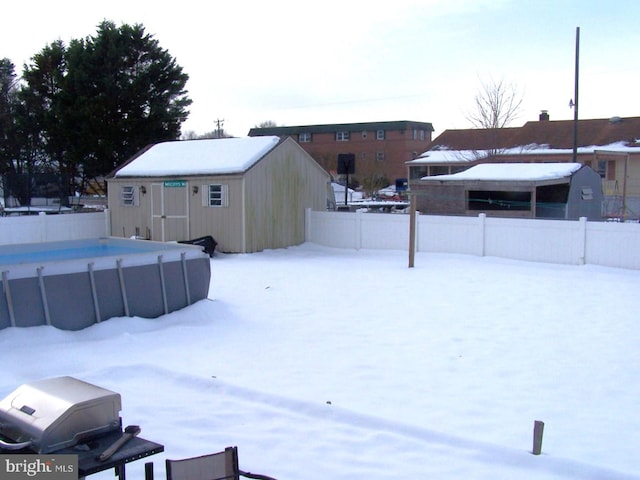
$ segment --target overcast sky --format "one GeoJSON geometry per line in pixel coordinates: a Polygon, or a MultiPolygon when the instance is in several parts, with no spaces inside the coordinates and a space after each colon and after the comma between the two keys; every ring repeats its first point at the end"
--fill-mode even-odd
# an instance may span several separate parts
{"type": "Polygon", "coordinates": [[[446,129],[471,127],[467,119],[482,83],[501,79],[519,88],[523,99],[522,115],[512,126],[537,119],[541,110],[548,110],[552,120],[574,118],[568,102],[574,97],[576,27],[580,27],[579,118],[607,118],[613,116],[640,116],[638,53],[640,48],[640,3],[636,0],[533,0],[525,3],[520,0],[329,0],[306,2],[300,0],[184,2],[117,0],[103,2],[34,0],[27,3],[12,2],[3,4],[0,22],[0,58],[9,58],[21,74],[22,65],[51,42],[95,35],[97,26],[104,18],[119,24],[142,24],[177,61],[190,78],[187,88],[193,103],[183,130],[200,134],[214,130],[218,119],[224,120],[223,128],[232,135],[245,136],[250,128],[266,120],[288,126],[327,123],[406,120],[432,122],[437,135],[446,129]]]}

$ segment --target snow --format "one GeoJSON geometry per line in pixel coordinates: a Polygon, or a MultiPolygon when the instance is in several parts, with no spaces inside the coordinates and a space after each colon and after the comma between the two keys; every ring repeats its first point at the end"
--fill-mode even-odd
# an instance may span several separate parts
{"type": "MultiPolygon", "coordinates": [[[[413,160],[405,162],[408,166],[415,165],[438,164],[443,163],[467,163],[477,161],[492,155],[564,155],[569,155],[573,153],[573,149],[565,149],[551,148],[547,145],[533,144],[497,150],[455,150],[440,146],[433,150],[429,150],[423,153],[413,160]]],[[[628,153],[638,153],[640,150],[634,146],[630,146],[625,142],[616,142],[611,144],[600,146],[586,146],[578,147],[577,154],[593,154],[599,152],[628,153]]]]}
{"type": "MultiPolygon", "coordinates": [[[[640,336],[637,295],[640,271],[600,267],[531,263],[486,257],[417,253],[414,268],[408,268],[408,252],[332,249],[307,243],[300,246],[243,255],[215,254],[209,298],[157,319],[114,318],[81,331],[61,331],[51,327],[9,328],[0,331],[0,347],[5,367],[0,382],[0,399],[25,382],[66,374],[121,393],[123,425],[141,425],[143,437],[163,444],[166,452],[127,465],[128,478],[144,478],[144,461],[154,461],[156,478],[164,478],[164,459],[201,455],[237,445],[242,469],[286,480],[491,479],[640,479],[640,418],[637,413],[640,394],[640,336]],[[531,455],[533,424],[537,419],[546,422],[541,456],[531,455]]],[[[113,478],[113,470],[90,477],[96,480],[113,478]]]]}
{"type": "Polygon", "coordinates": [[[279,143],[280,139],[276,136],[230,138],[220,139],[207,139],[163,142],[155,145],[116,172],[115,177],[134,177],[138,176],[155,177],[210,174],[224,174],[241,173],[247,170],[279,143]]]}
{"type": "Polygon", "coordinates": [[[467,163],[476,161],[486,157],[488,155],[486,151],[462,150],[437,149],[424,152],[418,157],[413,160],[405,162],[409,166],[417,164],[417,165],[447,163],[467,163]]]}
{"type": "Polygon", "coordinates": [[[429,176],[421,178],[421,180],[431,181],[454,180],[482,180],[511,181],[534,181],[551,180],[568,178],[583,166],[578,163],[492,163],[490,164],[479,164],[459,173],[444,175],[429,176]]]}

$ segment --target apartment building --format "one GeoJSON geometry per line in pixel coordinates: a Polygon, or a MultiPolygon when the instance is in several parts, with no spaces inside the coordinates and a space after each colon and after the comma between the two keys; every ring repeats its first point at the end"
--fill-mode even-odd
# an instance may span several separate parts
{"type": "Polygon", "coordinates": [[[427,149],[432,139],[433,127],[431,123],[410,121],[375,122],[254,128],[249,131],[249,136],[257,136],[274,135],[283,137],[288,136],[293,137],[324,169],[335,177],[337,173],[337,158],[339,154],[355,154],[355,172],[352,177],[358,181],[372,175],[385,176],[392,182],[399,178],[407,178],[407,167],[405,162],[415,158],[427,149]]]}

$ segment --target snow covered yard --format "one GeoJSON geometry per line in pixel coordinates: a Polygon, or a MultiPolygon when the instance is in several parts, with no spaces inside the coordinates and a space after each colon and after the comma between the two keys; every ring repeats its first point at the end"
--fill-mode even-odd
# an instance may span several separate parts
{"type": "MultiPolygon", "coordinates": [[[[157,319],[115,318],[76,333],[44,327],[0,330],[0,347],[6,367],[0,385],[1,398],[23,383],[50,376],[71,375],[123,394],[123,424],[140,424],[143,437],[166,445],[164,454],[153,456],[157,478],[164,478],[164,458],[195,456],[238,445],[241,469],[293,480],[424,478],[449,479],[640,479],[640,417],[636,411],[640,392],[640,363],[637,300],[640,271],[598,267],[530,263],[486,257],[417,253],[414,269],[407,268],[407,252],[333,249],[306,244],[296,247],[247,255],[217,255],[212,260],[212,280],[209,299],[157,319]],[[546,422],[542,456],[531,455],[534,419],[546,422]]],[[[128,479],[143,478],[143,460],[127,466],[128,479]]],[[[111,471],[91,477],[97,480],[113,478],[111,471]]]]}

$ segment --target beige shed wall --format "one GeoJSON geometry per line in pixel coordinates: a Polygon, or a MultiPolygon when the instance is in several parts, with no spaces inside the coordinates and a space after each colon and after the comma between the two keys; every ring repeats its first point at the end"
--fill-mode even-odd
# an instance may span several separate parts
{"type": "Polygon", "coordinates": [[[167,180],[185,180],[188,200],[188,232],[185,238],[170,238],[166,240],[188,240],[210,235],[217,241],[219,251],[242,252],[243,238],[242,219],[243,201],[242,188],[243,178],[238,175],[219,176],[173,177],[136,179],[118,178],[109,180],[109,192],[108,201],[113,235],[127,237],[138,235],[153,240],[162,240],[158,238],[153,238],[151,193],[153,184],[162,184],[167,180]],[[228,207],[204,207],[209,184],[220,184],[228,186],[228,207]],[[123,206],[120,200],[121,187],[133,185],[138,196],[137,206],[123,206]],[[148,191],[145,195],[140,194],[141,185],[148,191]],[[193,190],[197,186],[197,193],[193,190]]]}
{"type": "Polygon", "coordinates": [[[107,197],[111,226],[111,235],[118,237],[128,238],[135,235],[147,238],[150,238],[151,226],[150,222],[151,212],[151,187],[149,181],[137,179],[124,179],[114,178],[108,180],[108,193],[107,197]],[[136,199],[136,205],[132,206],[123,206],[121,199],[121,190],[123,186],[133,186],[136,199]],[[144,186],[147,193],[142,194],[140,188],[144,186]]]}
{"type": "Polygon", "coordinates": [[[213,176],[190,178],[191,185],[198,185],[199,193],[190,196],[190,227],[192,239],[210,235],[218,242],[217,250],[224,252],[241,252],[243,248],[243,228],[242,215],[244,204],[242,192],[244,180],[240,175],[232,175],[228,176],[213,176]],[[203,197],[208,196],[208,184],[218,184],[225,185],[228,191],[228,206],[218,207],[209,207],[203,205],[203,197]]]}
{"type": "Polygon", "coordinates": [[[330,178],[323,168],[291,138],[287,139],[248,171],[245,176],[246,182],[245,188],[246,202],[246,241],[247,253],[272,248],[281,248],[302,243],[305,239],[305,209],[325,210],[327,206],[327,188],[330,178]]]}

